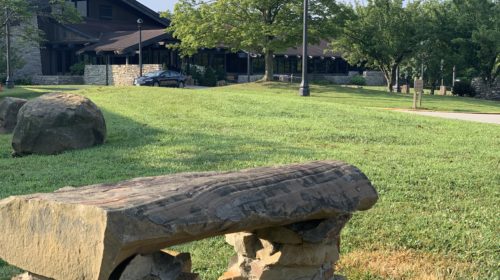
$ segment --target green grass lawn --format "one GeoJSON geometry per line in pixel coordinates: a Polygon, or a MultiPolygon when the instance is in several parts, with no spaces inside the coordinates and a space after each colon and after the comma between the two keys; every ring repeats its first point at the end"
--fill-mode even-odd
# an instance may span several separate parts
{"type": "MultiPolygon", "coordinates": [[[[373,182],[380,195],[380,200],[373,209],[356,214],[342,234],[341,273],[352,279],[493,279],[498,278],[500,217],[500,127],[496,125],[440,119],[390,111],[381,108],[411,108],[411,97],[385,93],[372,89],[352,89],[333,86],[314,86],[311,98],[298,97],[296,85],[272,84],[251,84],[201,90],[189,90],[127,87],[91,87],[19,88],[15,92],[3,91],[0,95],[33,97],[50,90],[73,90],[90,98],[103,110],[108,125],[108,139],[105,145],[91,149],[69,152],[55,156],[32,156],[11,159],[10,135],[0,135],[0,198],[36,192],[48,192],[68,185],[77,186],[118,181],[135,177],[190,171],[220,171],[325,159],[343,160],[359,167],[373,182]]],[[[206,280],[216,279],[225,269],[232,250],[218,237],[180,246],[177,249],[192,252],[195,270],[206,280]]],[[[480,112],[500,112],[500,103],[455,97],[424,96],[424,107],[434,110],[480,112]]],[[[0,261],[0,279],[8,279],[20,271],[0,261]]]]}

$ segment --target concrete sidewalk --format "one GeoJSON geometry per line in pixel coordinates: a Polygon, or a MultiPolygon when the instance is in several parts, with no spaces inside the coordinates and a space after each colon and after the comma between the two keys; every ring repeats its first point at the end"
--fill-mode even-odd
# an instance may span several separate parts
{"type": "Polygon", "coordinates": [[[448,112],[426,111],[422,111],[406,110],[400,109],[402,110],[395,110],[395,111],[415,114],[427,116],[437,117],[451,119],[470,121],[480,122],[485,123],[500,124],[500,114],[491,114],[469,113],[458,113],[448,112]]]}

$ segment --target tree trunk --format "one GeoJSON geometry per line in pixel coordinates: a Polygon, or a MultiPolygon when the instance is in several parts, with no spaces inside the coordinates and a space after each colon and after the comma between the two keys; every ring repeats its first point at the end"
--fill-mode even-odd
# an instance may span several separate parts
{"type": "Polygon", "coordinates": [[[394,92],[394,87],[393,87],[396,80],[396,76],[397,72],[398,64],[394,64],[391,66],[390,81],[388,81],[389,85],[389,90],[391,93],[394,92]]]}
{"type": "Polygon", "coordinates": [[[263,81],[273,81],[274,71],[274,62],[273,58],[274,52],[271,50],[266,49],[265,52],[265,74],[263,78],[263,81]]]}
{"type": "Polygon", "coordinates": [[[397,66],[398,68],[399,63],[391,65],[388,67],[380,67],[381,71],[383,72],[386,79],[387,84],[387,88],[388,92],[392,92],[394,91],[393,87],[396,76],[397,66]]]}
{"type": "Polygon", "coordinates": [[[434,95],[436,84],[436,80],[432,79],[430,81],[431,88],[430,93],[430,95],[434,95]]]}
{"type": "Polygon", "coordinates": [[[388,68],[380,66],[379,68],[383,73],[387,84],[387,88],[388,92],[391,92],[392,86],[390,80],[391,80],[390,75],[390,70],[389,72],[388,68]]]}

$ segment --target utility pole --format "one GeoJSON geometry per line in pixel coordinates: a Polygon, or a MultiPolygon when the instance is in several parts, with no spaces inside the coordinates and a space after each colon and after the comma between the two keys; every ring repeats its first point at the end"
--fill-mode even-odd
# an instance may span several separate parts
{"type": "Polygon", "coordinates": [[[310,91],[308,77],[308,60],[308,23],[308,0],[304,0],[303,17],[303,38],[302,71],[302,80],[299,91],[299,95],[304,96],[308,96],[310,95],[310,91]]]}
{"type": "Polygon", "coordinates": [[[7,65],[6,73],[7,77],[6,78],[6,88],[10,89],[14,87],[14,83],[12,79],[11,58],[11,47],[10,20],[10,16],[8,8],[6,6],[5,10],[6,24],[5,23],[6,43],[6,67],[7,65]]]}

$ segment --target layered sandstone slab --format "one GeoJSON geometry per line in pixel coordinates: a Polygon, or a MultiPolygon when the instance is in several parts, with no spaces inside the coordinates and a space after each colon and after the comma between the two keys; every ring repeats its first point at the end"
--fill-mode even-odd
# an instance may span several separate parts
{"type": "Polygon", "coordinates": [[[312,220],[319,220],[368,209],[377,202],[377,193],[365,175],[355,167],[336,161],[318,161],[305,164],[253,169],[223,173],[191,173],[135,179],[114,184],[106,184],[75,188],[65,188],[53,193],[11,197],[0,201],[0,257],[11,264],[36,274],[55,279],[66,279],[107,280],[119,264],[137,254],[150,254],[169,246],[223,234],[274,227],[312,220]]]}

